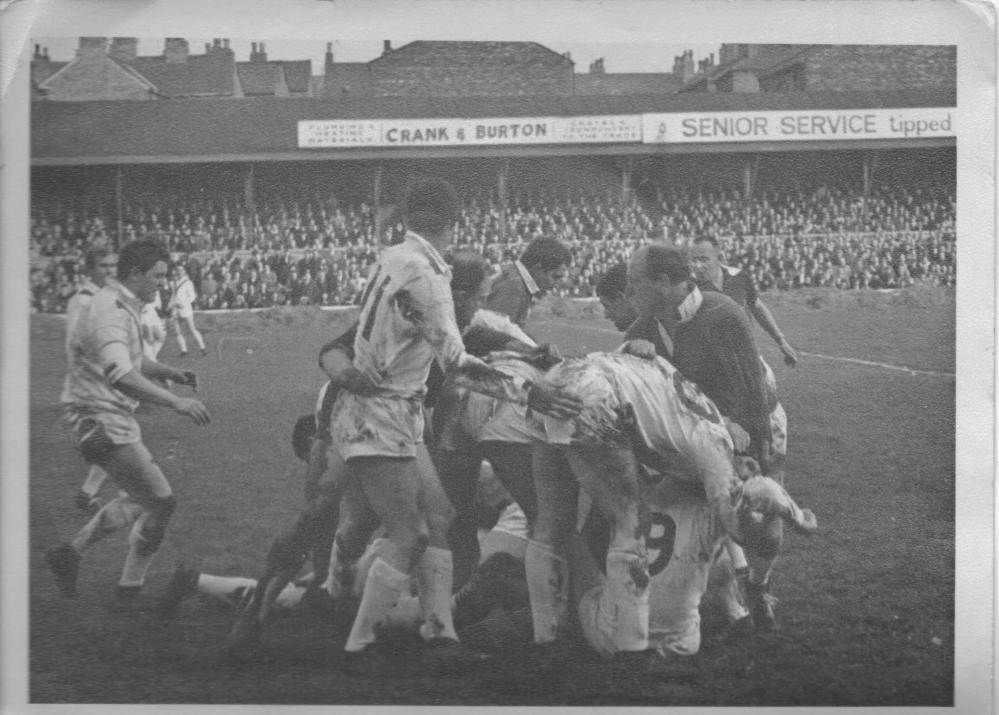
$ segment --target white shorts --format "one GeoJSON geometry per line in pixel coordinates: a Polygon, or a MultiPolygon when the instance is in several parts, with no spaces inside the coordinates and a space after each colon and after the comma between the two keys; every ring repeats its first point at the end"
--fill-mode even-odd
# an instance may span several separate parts
{"type": "Polygon", "coordinates": [[[418,445],[422,444],[425,420],[422,401],[418,395],[410,398],[382,396],[360,397],[343,390],[334,404],[330,420],[330,430],[333,446],[345,461],[358,457],[373,456],[396,457],[416,457],[418,445]]]}

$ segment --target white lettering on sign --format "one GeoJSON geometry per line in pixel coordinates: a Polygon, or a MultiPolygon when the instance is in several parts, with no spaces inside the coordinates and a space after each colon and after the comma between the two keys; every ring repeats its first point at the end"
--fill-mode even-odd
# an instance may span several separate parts
{"type": "Polygon", "coordinates": [[[360,121],[342,120],[307,120],[298,122],[298,147],[304,148],[383,147],[448,145],[545,144],[642,142],[641,115],[616,115],[583,117],[542,117],[396,120],[378,119],[360,121]]]}
{"type": "Polygon", "coordinates": [[[676,113],[643,114],[642,139],[643,143],[689,143],[829,140],[941,137],[957,136],[953,108],[910,108],[906,109],[876,109],[793,111],[676,113]]]}

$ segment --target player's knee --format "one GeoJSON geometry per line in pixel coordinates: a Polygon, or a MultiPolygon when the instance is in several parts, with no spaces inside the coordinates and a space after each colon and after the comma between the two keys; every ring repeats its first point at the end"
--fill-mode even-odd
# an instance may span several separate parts
{"type": "Polygon", "coordinates": [[[177,500],[173,494],[163,497],[155,497],[148,506],[148,515],[142,525],[140,535],[144,544],[143,549],[145,553],[152,553],[157,551],[163,540],[170,520],[176,508],[177,500]]]}

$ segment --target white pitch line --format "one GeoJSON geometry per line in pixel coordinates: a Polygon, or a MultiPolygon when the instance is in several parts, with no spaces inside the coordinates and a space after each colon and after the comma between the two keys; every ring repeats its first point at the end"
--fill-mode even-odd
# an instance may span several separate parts
{"type": "Polygon", "coordinates": [[[799,351],[799,354],[811,357],[847,362],[897,371],[905,372],[911,375],[926,375],[955,378],[955,374],[950,372],[921,370],[878,362],[846,357],[832,356],[814,353],[799,351]]]}
{"type": "MultiPolygon", "coordinates": [[[[802,351],[798,351],[800,355],[830,360],[846,362],[903,372],[913,375],[926,375],[955,378],[955,374],[950,372],[922,370],[884,363],[847,357],[833,356],[802,351]]],[[[575,329],[580,329],[598,333],[620,336],[619,332],[611,329],[562,321],[536,321],[536,325],[555,325],[575,329]]]]}

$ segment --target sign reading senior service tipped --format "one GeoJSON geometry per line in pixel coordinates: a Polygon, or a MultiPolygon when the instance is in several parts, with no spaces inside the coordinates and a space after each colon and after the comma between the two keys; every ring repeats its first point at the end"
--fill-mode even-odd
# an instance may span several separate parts
{"type": "Polygon", "coordinates": [[[425,146],[520,144],[556,144],[640,142],[642,138],[642,124],[640,115],[615,115],[579,117],[541,117],[441,119],[304,120],[298,122],[298,148],[414,147],[425,146]]]}
{"type": "Polygon", "coordinates": [[[907,108],[893,109],[818,110],[649,114],[643,114],[643,143],[693,143],[724,142],[907,139],[956,136],[956,110],[952,108],[907,108]]]}

